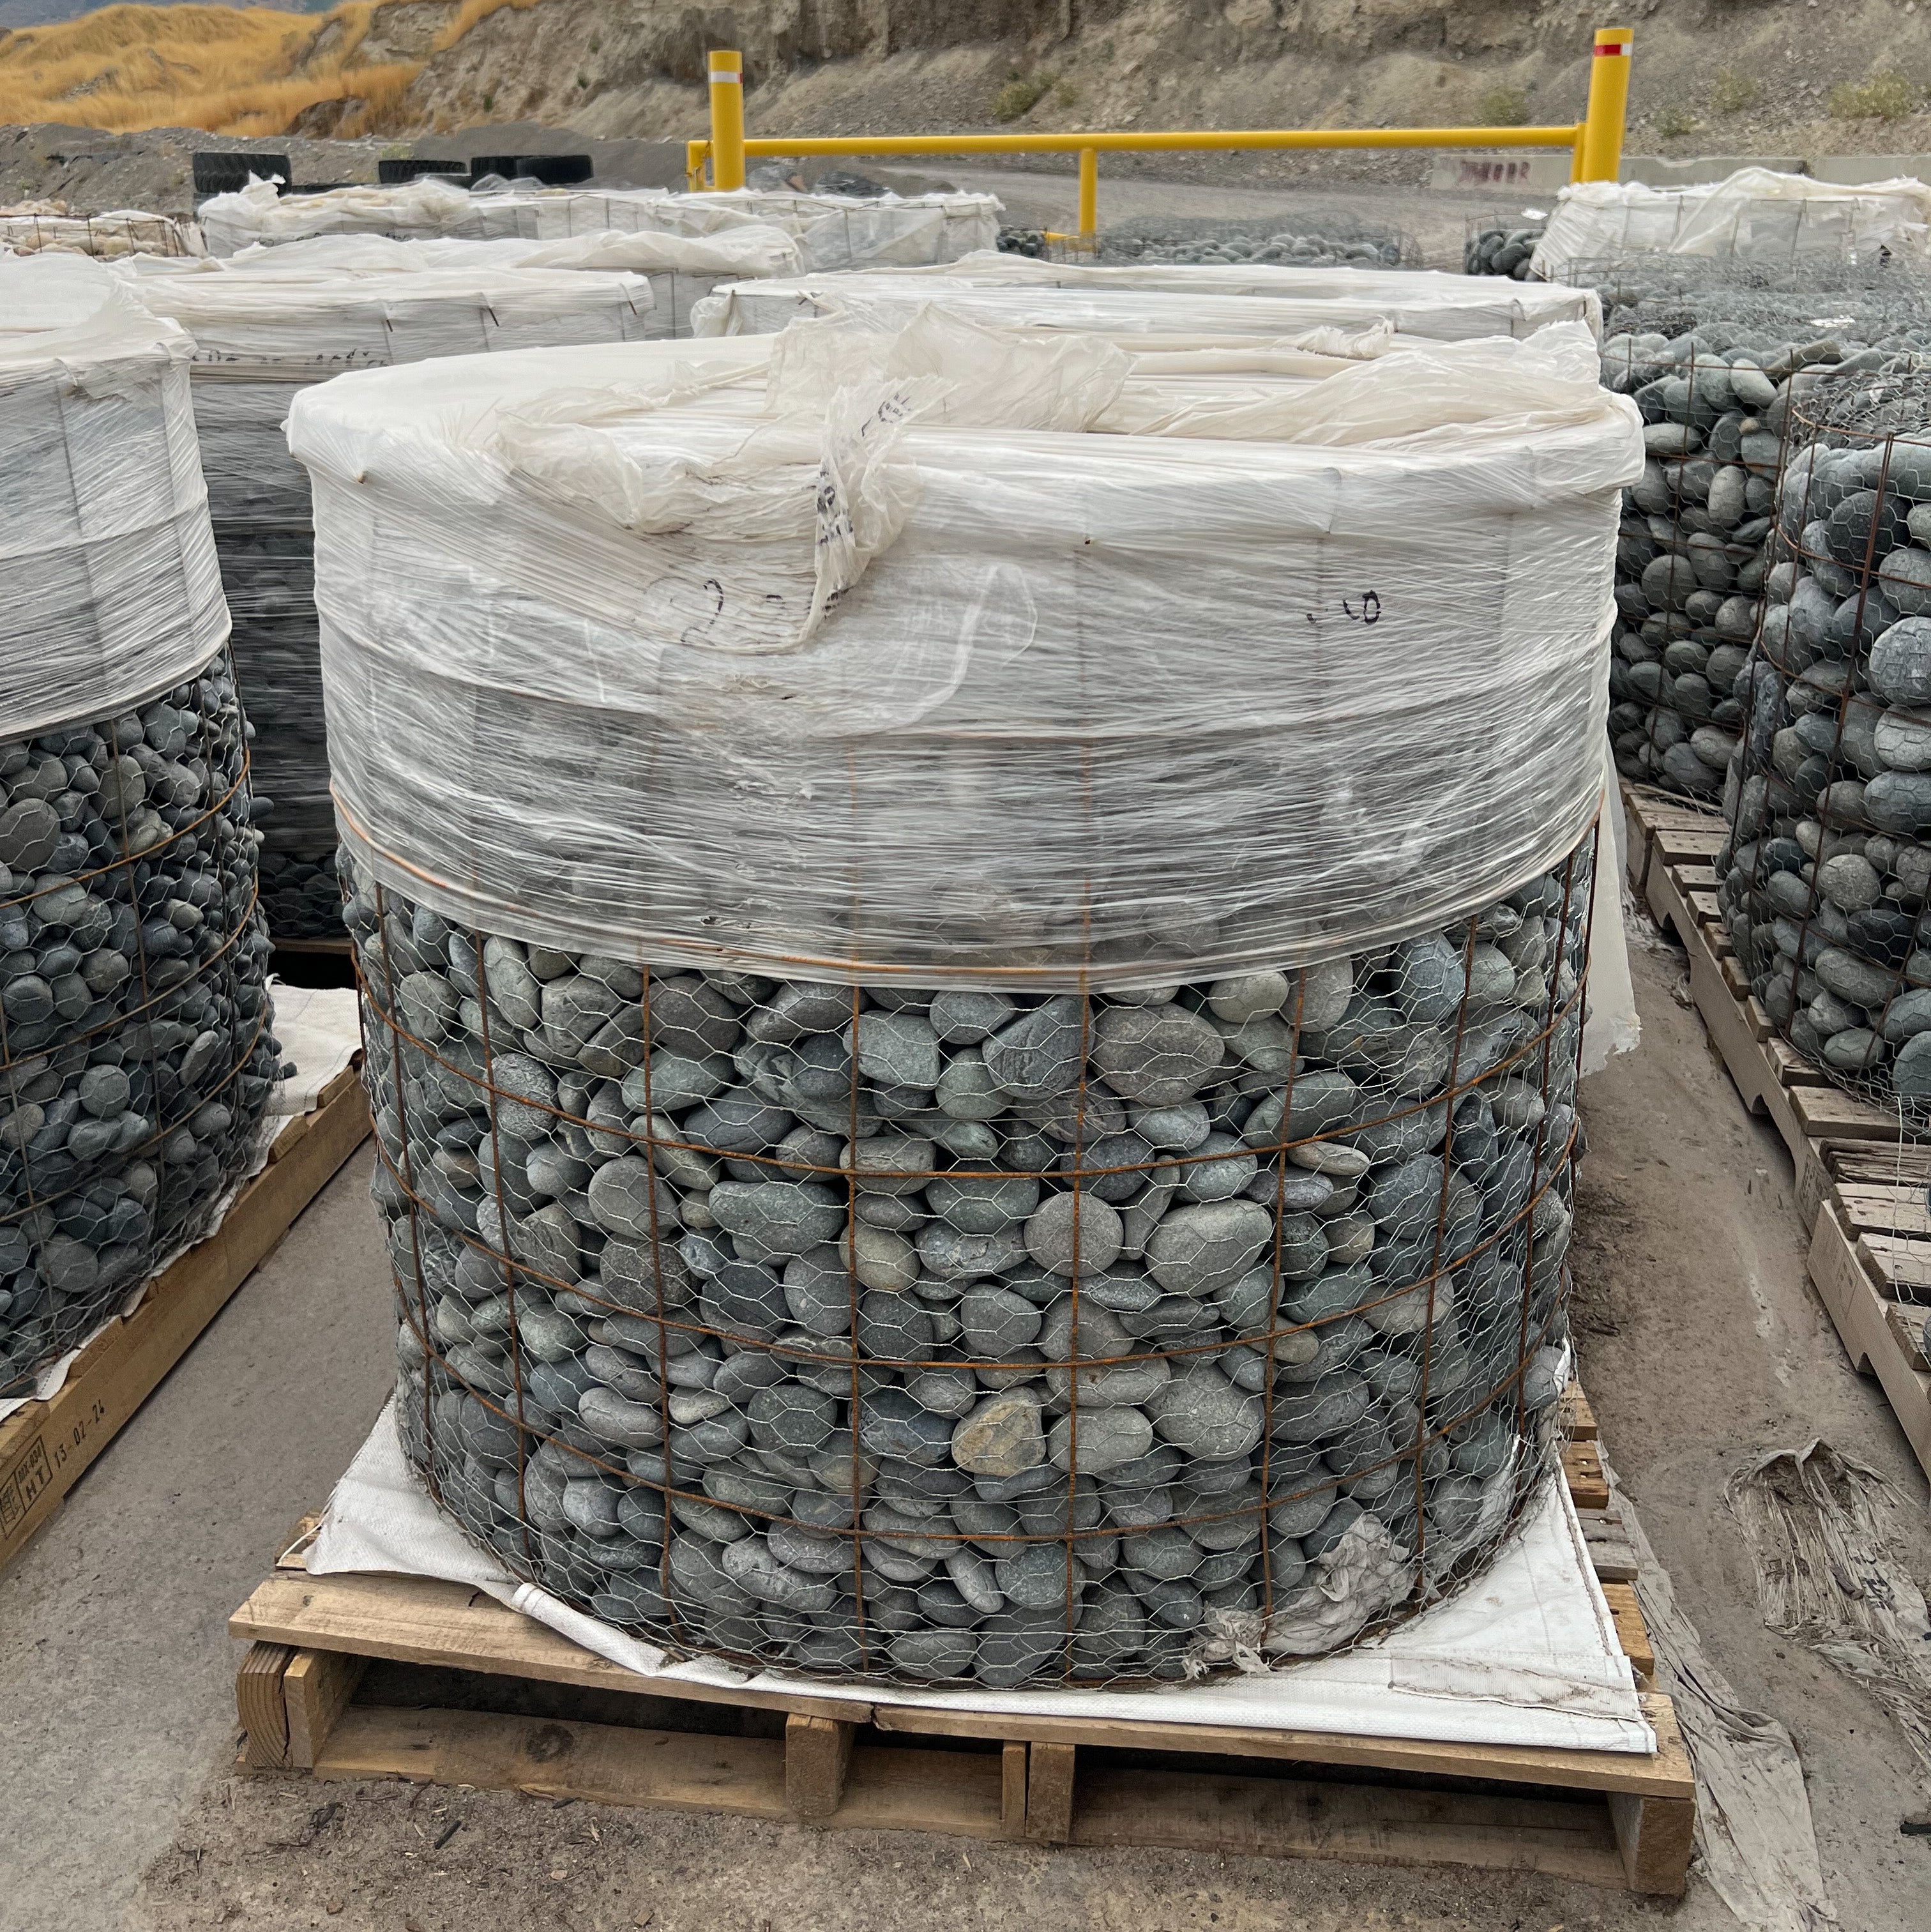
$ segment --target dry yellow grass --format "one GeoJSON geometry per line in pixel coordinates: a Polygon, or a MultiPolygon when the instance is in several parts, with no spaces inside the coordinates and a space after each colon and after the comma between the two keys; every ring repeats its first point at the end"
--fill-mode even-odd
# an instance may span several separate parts
{"type": "MultiPolygon", "coordinates": [[[[357,100],[340,130],[346,136],[374,130],[400,105],[421,66],[410,61],[358,62],[355,57],[386,0],[347,0],[325,16],[217,5],[110,5],[70,22],[0,34],[0,124],[66,121],[120,132],[160,126],[189,126],[233,136],[283,133],[304,110],[324,100],[357,100]]],[[[506,6],[526,9],[538,0],[451,0],[452,13],[433,42],[437,52],[454,46],[478,23],[506,6]]]]}

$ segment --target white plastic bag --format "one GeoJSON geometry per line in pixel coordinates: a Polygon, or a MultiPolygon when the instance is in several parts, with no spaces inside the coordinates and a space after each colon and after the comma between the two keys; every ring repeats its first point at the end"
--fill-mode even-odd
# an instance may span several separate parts
{"type": "Polygon", "coordinates": [[[454,917],[549,944],[680,964],[783,960],[793,973],[969,984],[1021,967],[1036,986],[1126,985],[1281,966],[1389,943],[1500,897],[1571,850],[1599,808],[1612,562],[1620,492],[1642,460],[1633,406],[1600,389],[1587,339],[1423,346],[1310,380],[1133,374],[1105,402],[1117,345],[1018,339],[933,311],[895,349],[907,410],[883,412],[877,339],[851,340],[851,383],[824,399],[826,350],[756,337],[453,362],[346,377],[298,400],[289,433],[316,486],[318,592],[338,806],[346,838],[383,877],[454,917]],[[1135,409],[1170,433],[1125,435],[1000,422],[1026,410],[1135,409]],[[1211,414],[1267,381],[1280,392],[1247,440],[1181,434],[1193,409],[1211,414]],[[858,500],[848,538],[829,543],[821,514],[858,500]]]}

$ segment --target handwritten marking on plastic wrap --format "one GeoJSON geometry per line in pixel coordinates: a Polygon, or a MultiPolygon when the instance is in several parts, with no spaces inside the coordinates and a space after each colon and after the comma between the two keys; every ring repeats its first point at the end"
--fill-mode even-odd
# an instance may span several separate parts
{"type": "MultiPolygon", "coordinates": [[[[1383,605],[1377,592],[1371,588],[1353,600],[1345,596],[1338,599],[1342,614],[1350,620],[1371,626],[1379,622],[1383,614],[1383,605]]],[[[1320,622],[1321,612],[1312,610],[1303,612],[1306,620],[1312,625],[1320,622]]]]}

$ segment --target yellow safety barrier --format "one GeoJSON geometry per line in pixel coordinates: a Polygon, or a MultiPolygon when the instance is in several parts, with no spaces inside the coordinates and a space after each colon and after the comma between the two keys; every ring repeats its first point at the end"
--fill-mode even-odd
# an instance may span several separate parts
{"type": "Polygon", "coordinates": [[[1618,178],[1627,112],[1633,31],[1617,27],[1595,32],[1587,112],[1584,121],[1572,124],[1364,130],[1271,130],[841,136],[748,139],[745,136],[741,55],[735,50],[712,51],[709,58],[712,136],[687,142],[687,178],[691,188],[702,187],[707,161],[712,190],[742,188],[748,158],[878,155],[957,157],[1052,152],[1076,154],[1079,166],[1079,240],[1091,246],[1097,232],[1098,157],[1102,152],[1399,148],[1569,148],[1572,152],[1571,181],[1613,181],[1618,178]]]}

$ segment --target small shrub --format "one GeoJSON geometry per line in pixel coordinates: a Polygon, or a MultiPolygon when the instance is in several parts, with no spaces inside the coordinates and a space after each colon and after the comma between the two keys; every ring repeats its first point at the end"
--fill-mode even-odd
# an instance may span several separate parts
{"type": "Polygon", "coordinates": [[[494,98],[493,92],[485,92],[482,97],[481,104],[484,112],[493,112],[494,98]]]}
{"type": "Polygon", "coordinates": [[[1761,84],[1756,78],[1729,68],[1720,70],[1711,88],[1711,104],[1714,112],[1727,115],[1741,112],[1756,105],[1762,94],[1761,84]]]}
{"type": "Polygon", "coordinates": [[[588,75],[580,73],[576,78],[576,86],[580,90],[586,90],[590,84],[588,75]]]}
{"type": "Polygon", "coordinates": [[[1078,88],[1071,81],[1062,80],[1057,84],[1053,91],[1053,98],[1056,104],[1062,107],[1069,108],[1076,104],[1080,97],[1078,88]]]}
{"type": "Polygon", "coordinates": [[[1846,120],[1873,119],[1887,122],[1900,118],[1910,112],[1915,104],[1915,88],[1904,75],[1894,70],[1878,74],[1861,85],[1843,82],[1832,90],[1828,110],[1832,118],[1846,120]]]}
{"type": "Polygon", "coordinates": [[[1482,125],[1508,126],[1524,124],[1528,119],[1528,99],[1526,88],[1514,85],[1500,82],[1484,90],[1478,104],[1477,119],[1482,125]]]}
{"type": "Polygon", "coordinates": [[[1659,134],[1664,138],[1679,138],[1694,133],[1699,124],[1693,116],[1686,110],[1677,106],[1663,108],[1656,116],[1654,124],[1659,134]]]}
{"type": "Polygon", "coordinates": [[[994,117],[1003,123],[1018,120],[1030,112],[1054,86],[1057,76],[1048,73],[1027,76],[1015,76],[1000,89],[993,102],[994,117]]]}

